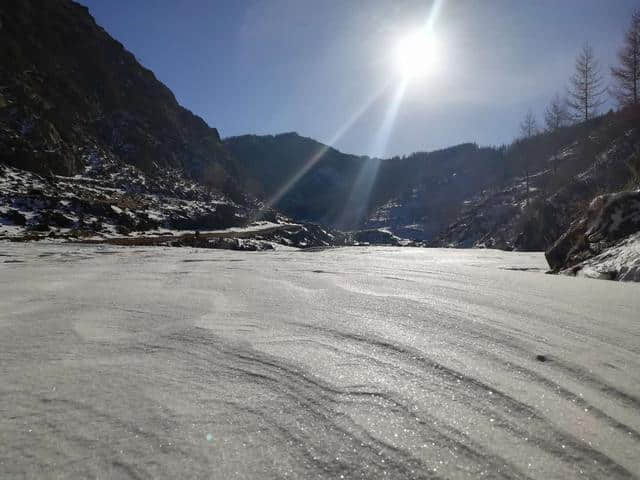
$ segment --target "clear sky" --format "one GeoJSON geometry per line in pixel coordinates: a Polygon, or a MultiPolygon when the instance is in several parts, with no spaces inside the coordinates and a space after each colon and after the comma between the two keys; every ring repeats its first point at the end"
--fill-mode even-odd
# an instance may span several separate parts
{"type": "Polygon", "coordinates": [[[82,0],[101,26],[117,39],[174,92],[179,102],[218,129],[223,137],[248,133],[264,134],[296,131],[350,153],[389,156],[439,148],[471,140],[483,145],[509,142],[517,135],[519,121],[531,107],[541,123],[544,106],[555,93],[564,93],[577,53],[586,40],[592,44],[606,78],[638,0],[443,0],[436,15],[431,16],[433,1],[426,0],[82,0]],[[399,38],[423,26],[432,18],[431,36],[437,39],[438,62],[427,74],[404,83],[397,70],[396,48],[399,38]]]}

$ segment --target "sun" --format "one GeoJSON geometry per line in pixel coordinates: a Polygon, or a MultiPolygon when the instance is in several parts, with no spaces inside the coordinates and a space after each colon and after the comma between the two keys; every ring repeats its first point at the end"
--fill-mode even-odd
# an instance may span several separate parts
{"type": "Polygon", "coordinates": [[[427,33],[423,31],[417,31],[409,34],[400,39],[397,43],[395,53],[395,57],[396,69],[403,79],[407,80],[426,76],[432,74],[438,69],[439,59],[439,47],[437,39],[432,33],[427,33]]]}

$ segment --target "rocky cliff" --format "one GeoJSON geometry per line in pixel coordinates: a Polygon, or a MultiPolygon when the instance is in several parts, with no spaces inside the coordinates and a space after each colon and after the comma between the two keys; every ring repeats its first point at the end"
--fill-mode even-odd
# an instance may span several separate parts
{"type": "Polygon", "coordinates": [[[249,220],[255,204],[236,187],[237,172],[232,157],[222,144],[217,130],[178,104],[172,92],[118,42],[96,24],[86,8],[70,0],[5,0],[0,6],[0,235],[37,235],[75,232],[79,235],[123,234],[158,229],[212,229],[238,225],[249,220]]]}
{"type": "Polygon", "coordinates": [[[151,71],[141,66],[134,56],[96,24],[86,8],[70,0],[4,0],[0,5],[0,160],[14,167],[46,174],[51,173],[69,175],[80,172],[92,154],[100,149],[148,173],[158,168],[180,169],[190,176],[196,175],[215,187],[222,187],[235,170],[229,154],[222,146],[217,130],[208,126],[203,120],[179,105],[171,91],[157,79],[151,71]]]}

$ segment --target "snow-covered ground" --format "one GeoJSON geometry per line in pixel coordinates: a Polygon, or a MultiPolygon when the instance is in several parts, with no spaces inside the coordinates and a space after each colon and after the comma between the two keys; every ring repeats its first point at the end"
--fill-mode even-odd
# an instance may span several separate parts
{"type": "Polygon", "coordinates": [[[0,478],[332,478],[398,479],[429,478],[638,478],[640,461],[640,286],[542,274],[547,267],[543,255],[486,250],[450,250],[399,248],[347,248],[312,252],[296,251],[250,253],[215,250],[0,243],[0,478]]]}

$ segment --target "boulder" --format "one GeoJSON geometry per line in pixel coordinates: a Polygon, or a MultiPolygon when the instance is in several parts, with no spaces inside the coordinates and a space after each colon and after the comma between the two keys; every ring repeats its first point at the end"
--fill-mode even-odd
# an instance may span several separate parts
{"type": "Polygon", "coordinates": [[[23,214],[18,211],[14,209],[10,209],[2,216],[14,225],[21,226],[25,226],[27,222],[26,218],[23,214]]]}
{"type": "Polygon", "coordinates": [[[633,281],[640,282],[640,232],[639,232],[621,241],[614,246],[605,250],[600,254],[561,272],[566,274],[582,276],[592,278],[604,279],[622,281],[633,281]]]}
{"type": "Polygon", "coordinates": [[[552,270],[556,272],[572,268],[585,261],[602,253],[640,230],[640,190],[636,190],[603,195],[596,197],[589,205],[585,214],[572,224],[568,230],[545,252],[546,258],[552,270]]]}
{"type": "Polygon", "coordinates": [[[514,243],[514,249],[520,251],[541,251],[553,244],[554,240],[562,233],[558,225],[558,213],[554,205],[547,201],[538,200],[531,203],[516,223],[514,230],[517,234],[514,243]]]}

